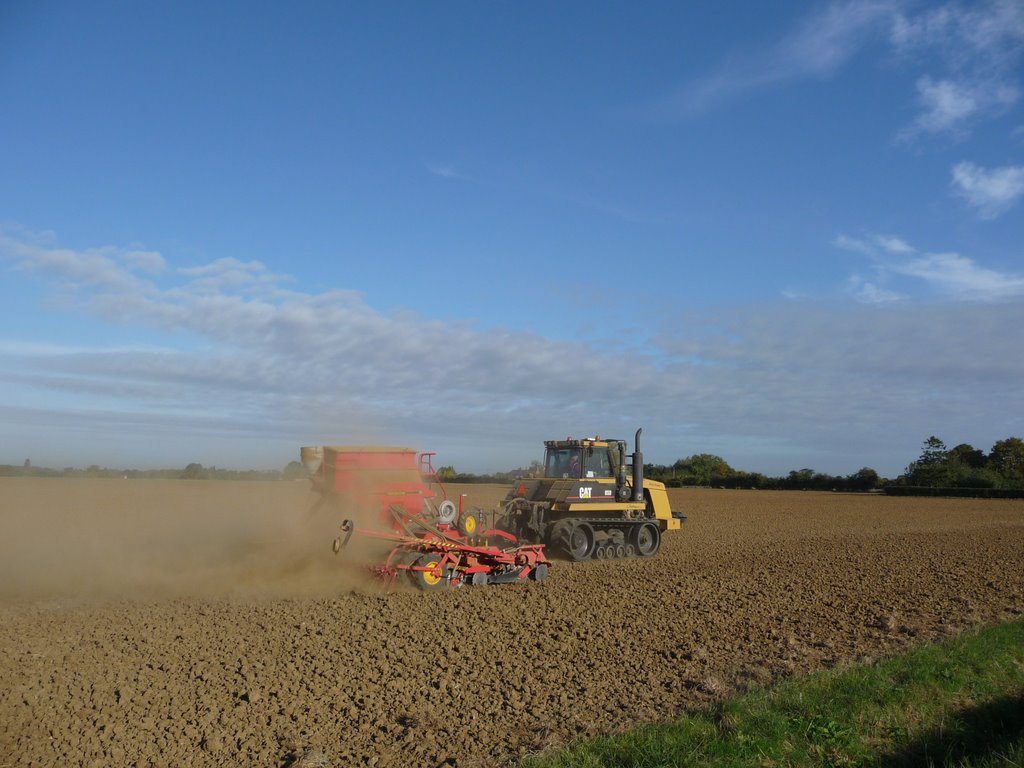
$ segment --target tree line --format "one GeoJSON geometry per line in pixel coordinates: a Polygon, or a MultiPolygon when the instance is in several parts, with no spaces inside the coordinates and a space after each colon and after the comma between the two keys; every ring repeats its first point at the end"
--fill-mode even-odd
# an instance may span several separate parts
{"type": "Polygon", "coordinates": [[[33,466],[30,460],[26,459],[23,465],[0,465],[0,477],[24,476],[35,477],[92,478],[125,479],[175,479],[260,480],[288,480],[304,478],[309,476],[301,462],[292,461],[281,470],[236,470],[220,468],[213,466],[206,467],[199,463],[189,463],[185,468],[155,469],[118,469],[91,465],[85,468],[68,467],[61,469],[56,469],[33,466]]]}
{"type": "Polygon", "coordinates": [[[931,436],[924,443],[920,457],[909,465],[896,484],[910,487],[989,490],[1024,490],[1024,439],[1012,437],[997,441],[987,453],[966,443],[960,444],[950,449],[939,437],[931,436]]]}
{"type": "Polygon", "coordinates": [[[865,467],[850,475],[838,476],[820,472],[807,468],[790,471],[787,475],[774,477],[761,473],[733,469],[722,457],[705,453],[683,458],[670,465],[644,464],[645,477],[663,482],[669,487],[697,486],[767,490],[803,490],[870,491],[880,488],[888,482],[873,469],[865,467]]]}
{"type": "Polygon", "coordinates": [[[884,488],[887,492],[909,494],[915,489],[959,491],[958,495],[1017,495],[1024,490],[1024,440],[1012,437],[997,441],[988,453],[965,442],[949,449],[939,437],[931,436],[924,441],[921,456],[909,464],[902,474],[893,479],[882,478],[873,468],[865,467],[850,475],[836,476],[807,469],[794,470],[781,477],[770,477],[762,474],[735,470],[721,457],[710,454],[699,454],[678,460],[672,465],[645,465],[645,476],[665,482],[670,487],[692,486],[792,490],[870,491],[884,488]]]}
{"type": "MultiPolygon", "coordinates": [[[[694,486],[786,490],[822,490],[864,492],[884,489],[889,493],[955,492],[961,495],[1020,495],[1024,490],[1024,439],[1012,437],[997,441],[987,453],[964,442],[949,449],[939,437],[931,436],[924,441],[921,455],[909,464],[902,474],[892,479],[883,478],[872,468],[864,467],[849,475],[832,475],[804,468],[776,477],[734,469],[719,455],[702,453],[679,459],[670,465],[644,464],[645,477],[663,482],[670,487],[694,486]]],[[[84,469],[70,468],[59,470],[35,467],[26,459],[23,465],[0,465],[0,476],[135,478],[149,479],[288,480],[305,478],[309,475],[301,462],[291,461],[281,470],[229,470],[192,462],[182,469],[110,469],[93,465],[84,469]]],[[[459,473],[450,465],[438,469],[438,478],[444,483],[485,483],[510,484],[523,477],[540,476],[543,468],[541,462],[533,461],[529,466],[488,474],[459,473]]]]}
{"type": "MultiPolygon", "coordinates": [[[[699,454],[675,461],[672,465],[644,464],[645,478],[661,481],[669,487],[699,486],[733,488],[803,490],[868,491],[883,487],[888,481],[880,477],[876,471],[866,467],[849,476],[833,476],[806,468],[792,471],[783,477],[772,477],[759,473],[733,469],[722,457],[711,454],[699,454]]],[[[541,476],[543,467],[539,461],[535,461],[529,467],[488,474],[460,473],[451,466],[440,467],[437,478],[444,483],[484,483],[509,484],[525,477],[541,476]]]]}

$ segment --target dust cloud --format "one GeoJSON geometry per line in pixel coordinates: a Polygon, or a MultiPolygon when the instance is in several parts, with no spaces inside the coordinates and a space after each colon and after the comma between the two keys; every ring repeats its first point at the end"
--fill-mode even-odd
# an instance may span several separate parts
{"type": "Polygon", "coordinates": [[[353,541],[338,556],[331,551],[341,520],[355,512],[316,502],[307,482],[3,478],[0,482],[0,597],[10,600],[67,597],[87,599],[144,599],[185,597],[292,598],[327,597],[347,591],[379,590],[364,566],[386,556],[387,545],[371,540],[353,541]]]}

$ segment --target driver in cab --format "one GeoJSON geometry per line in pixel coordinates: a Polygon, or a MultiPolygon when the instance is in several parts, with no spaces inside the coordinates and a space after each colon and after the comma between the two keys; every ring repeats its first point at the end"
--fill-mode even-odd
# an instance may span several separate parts
{"type": "Polygon", "coordinates": [[[582,476],[582,469],[580,456],[578,451],[573,451],[570,455],[567,467],[567,473],[569,477],[578,478],[582,476]]]}

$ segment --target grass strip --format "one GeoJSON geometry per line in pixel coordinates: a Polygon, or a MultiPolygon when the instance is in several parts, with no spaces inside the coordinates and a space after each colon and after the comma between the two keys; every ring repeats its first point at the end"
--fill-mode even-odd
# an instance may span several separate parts
{"type": "Polygon", "coordinates": [[[752,691],[669,724],[645,726],[635,730],[571,744],[562,751],[525,759],[523,768],[649,768],[693,766],[927,766],[950,765],[981,768],[1024,765],[1024,620],[970,632],[874,664],[836,668],[752,691]]]}

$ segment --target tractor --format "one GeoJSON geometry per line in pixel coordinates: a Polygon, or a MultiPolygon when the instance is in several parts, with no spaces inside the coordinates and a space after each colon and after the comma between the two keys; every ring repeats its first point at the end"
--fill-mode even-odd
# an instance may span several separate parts
{"type": "Polygon", "coordinates": [[[662,531],[679,529],[686,516],[671,510],[664,483],[644,479],[640,437],[642,428],[635,433],[634,452],[628,455],[625,441],[598,437],[545,441],[543,476],[518,480],[506,496],[496,526],[513,534],[522,542],[542,543],[575,561],[632,557],[651,557],[659,551],[662,531]]]}

